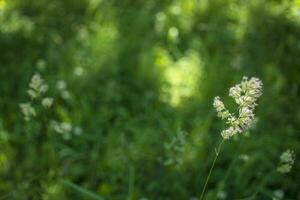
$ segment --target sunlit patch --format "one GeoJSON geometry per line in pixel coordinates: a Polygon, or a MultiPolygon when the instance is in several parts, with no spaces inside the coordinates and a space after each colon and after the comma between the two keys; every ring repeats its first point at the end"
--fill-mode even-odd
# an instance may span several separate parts
{"type": "Polygon", "coordinates": [[[5,155],[1,153],[0,156],[0,170],[5,170],[7,167],[7,161],[8,161],[6,156],[5,155]]]}
{"type": "Polygon", "coordinates": [[[98,187],[98,193],[102,195],[110,195],[112,191],[112,188],[110,184],[106,183],[101,183],[98,187]]]}
{"type": "Polygon", "coordinates": [[[0,0],[0,10],[5,8],[6,4],[6,1],[4,0],[0,0]]]}
{"type": "Polygon", "coordinates": [[[299,22],[300,10],[300,0],[295,0],[293,5],[292,5],[290,14],[295,17],[299,22]]]}
{"type": "Polygon", "coordinates": [[[177,28],[175,27],[171,27],[170,29],[169,27],[168,34],[168,39],[173,42],[177,42],[178,40],[179,32],[177,28]]]}
{"type": "Polygon", "coordinates": [[[171,105],[176,106],[180,105],[183,99],[191,97],[194,93],[197,88],[198,79],[200,75],[201,65],[200,59],[196,53],[192,51],[188,53],[177,61],[173,61],[170,57],[169,53],[163,50],[159,50],[156,59],[156,63],[162,70],[166,83],[162,88],[162,97],[170,102],[171,105]]]}
{"type": "Polygon", "coordinates": [[[63,197],[62,191],[63,191],[62,185],[57,182],[52,182],[54,183],[43,183],[42,185],[44,189],[44,193],[42,194],[43,200],[60,199],[63,197]]]}
{"type": "Polygon", "coordinates": [[[34,28],[34,24],[32,20],[29,18],[21,15],[14,11],[10,11],[9,14],[4,11],[5,7],[1,7],[1,3],[4,0],[0,0],[0,29],[2,33],[9,34],[18,32],[22,31],[21,32],[28,34],[28,36],[31,34],[34,28]],[[2,11],[3,9],[3,13],[2,11]]]}
{"type": "Polygon", "coordinates": [[[6,171],[8,169],[9,165],[9,157],[10,153],[9,140],[9,133],[4,130],[3,127],[2,123],[2,119],[0,119],[0,172],[6,171]]]}

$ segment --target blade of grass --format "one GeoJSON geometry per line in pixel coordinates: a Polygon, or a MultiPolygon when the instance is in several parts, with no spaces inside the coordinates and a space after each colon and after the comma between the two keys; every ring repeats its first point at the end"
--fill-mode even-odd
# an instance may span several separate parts
{"type": "Polygon", "coordinates": [[[133,166],[130,166],[129,169],[129,177],[128,192],[128,198],[126,199],[130,200],[133,200],[134,184],[135,180],[135,171],[133,166]]]}
{"type": "Polygon", "coordinates": [[[94,199],[99,200],[103,200],[105,199],[100,196],[84,188],[69,181],[63,180],[63,182],[62,180],[63,184],[71,188],[79,193],[81,193],[81,194],[94,199]]]}

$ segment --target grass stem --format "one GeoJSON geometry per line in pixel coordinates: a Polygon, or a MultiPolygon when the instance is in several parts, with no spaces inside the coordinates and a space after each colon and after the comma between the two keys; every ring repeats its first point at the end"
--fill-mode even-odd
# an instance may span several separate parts
{"type": "Polygon", "coordinates": [[[225,140],[223,138],[222,140],[218,146],[219,147],[215,149],[215,157],[212,164],[207,177],[203,188],[200,196],[200,200],[202,200],[204,196],[207,186],[208,183],[210,178],[216,162],[218,158],[221,148],[221,147],[225,140]]]}

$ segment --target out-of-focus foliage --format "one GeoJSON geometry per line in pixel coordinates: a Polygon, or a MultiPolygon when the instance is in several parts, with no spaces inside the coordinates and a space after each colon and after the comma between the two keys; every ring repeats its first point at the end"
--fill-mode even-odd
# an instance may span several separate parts
{"type": "Polygon", "coordinates": [[[235,104],[227,95],[228,87],[240,81],[243,75],[260,77],[264,84],[264,93],[259,103],[257,124],[250,132],[225,144],[208,187],[206,199],[237,199],[250,197],[256,194],[255,199],[290,199],[300,199],[299,187],[300,167],[297,157],[300,152],[299,138],[300,124],[300,2],[296,0],[252,0],[248,1],[228,0],[72,0],[0,0],[0,179],[0,199],[33,200],[63,199],[168,200],[196,199],[200,193],[214,155],[214,147],[220,139],[221,123],[216,118],[212,105],[213,97],[219,95],[223,97],[226,104],[235,104]],[[49,86],[48,95],[54,98],[53,106],[47,110],[39,107],[37,116],[29,122],[24,121],[19,104],[30,101],[27,92],[31,76],[39,72],[49,86]],[[291,173],[282,175],[276,171],[280,155],[287,149],[292,149],[296,152],[296,160],[291,173]],[[175,140],[180,129],[187,133],[180,141],[180,147],[165,148],[175,140]],[[171,159],[179,162],[164,163],[171,159]]]}

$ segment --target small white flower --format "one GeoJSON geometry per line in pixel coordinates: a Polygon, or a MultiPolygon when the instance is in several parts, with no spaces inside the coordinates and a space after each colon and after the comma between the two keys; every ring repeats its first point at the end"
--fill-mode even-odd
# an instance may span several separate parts
{"type": "Polygon", "coordinates": [[[283,162],[289,163],[293,164],[294,162],[294,156],[295,158],[294,152],[288,149],[288,150],[282,153],[280,157],[280,161],[283,162]]]}
{"type": "Polygon", "coordinates": [[[74,135],[81,135],[82,133],[82,129],[80,127],[76,126],[74,129],[74,135]]]}
{"type": "Polygon", "coordinates": [[[48,85],[44,84],[40,87],[40,93],[44,93],[48,91],[48,85]]]}
{"type": "Polygon", "coordinates": [[[62,122],[60,126],[63,132],[68,132],[66,133],[71,132],[72,128],[72,125],[70,123],[64,122],[63,123],[62,122]]]}
{"type": "Polygon", "coordinates": [[[46,62],[42,59],[41,59],[37,61],[37,66],[38,70],[45,70],[46,66],[46,62]]]}
{"type": "Polygon", "coordinates": [[[226,109],[224,104],[221,100],[219,96],[215,97],[214,100],[213,105],[217,112],[217,116],[223,119],[225,119],[231,117],[231,115],[227,109],[226,109]]]}
{"type": "Polygon", "coordinates": [[[62,91],[61,95],[63,99],[69,99],[71,95],[69,91],[65,90],[63,91],[62,91]]]}
{"type": "Polygon", "coordinates": [[[280,200],[283,199],[284,195],[284,192],[281,190],[276,190],[273,192],[274,198],[272,199],[276,200],[280,200]]]}
{"type": "Polygon", "coordinates": [[[235,86],[231,88],[230,88],[229,92],[229,96],[230,96],[236,99],[237,97],[238,99],[241,95],[242,90],[239,85],[237,85],[235,86]]]}
{"type": "Polygon", "coordinates": [[[84,75],[83,74],[84,71],[82,67],[77,67],[74,69],[74,73],[77,77],[78,76],[84,75]]]}
{"type": "Polygon", "coordinates": [[[227,193],[224,191],[218,191],[217,195],[217,199],[226,199],[227,197],[227,193]]]}
{"type": "Polygon", "coordinates": [[[58,90],[65,90],[67,85],[66,86],[66,82],[63,80],[59,80],[58,82],[57,80],[56,87],[58,90]]]}
{"type": "Polygon", "coordinates": [[[168,155],[167,156],[166,160],[162,163],[165,165],[169,165],[173,164],[177,165],[181,165],[183,161],[181,156],[186,150],[186,139],[187,133],[181,130],[178,130],[176,134],[169,143],[165,143],[164,145],[168,155]]]}
{"type": "Polygon", "coordinates": [[[29,85],[30,89],[27,92],[29,96],[33,99],[40,97],[41,94],[45,93],[48,89],[48,85],[44,83],[44,81],[39,74],[34,74],[29,85]]]}
{"type": "Polygon", "coordinates": [[[29,121],[31,118],[32,117],[36,116],[36,112],[34,108],[32,107],[30,103],[23,103],[25,104],[20,104],[20,107],[26,121],[29,121]]]}
{"type": "Polygon", "coordinates": [[[39,90],[39,89],[42,85],[43,84],[43,80],[39,74],[35,74],[35,76],[34,74],[29,85],[29,87],[35,90],[39,90]]]}
{"type": "Polygon", "coordinates": [[[33,90],[29,89],[27,92],[29,96],[33,99],[37,98],[38,97],[38,93],[37,93],[33,90]]]}
{"type": "Polygon", "coordinates": [[[219,112],[225,109],[225,107],[222,101],[221,101],[219,96],[215,97],[214,100],[213,105],[218,112],[219,112]]]}
{"type": "Polygon", "coordinates": [[[295,160],[295,156],[294,152],[290,150],[287,150],[281,154],[280,159],[280,163],[278,167],[277,166],[277,171],[281,173],[289,173],[291,170],[295,160]]]}
{"type": "Polygon", "coordinates": [[[240,159],[246,162],[247,161],[249,160],[249,156],[245,154],[241,154],[240,156],[239,154],[239,159],[240,159]]]}
{"type": "Polygon", "coordinates": [[[171,27],[170,29],[169,27],[168,33],[168,37],[171,41],[176,42],[178,40],[179,32],[177,28],[175,27],[171,27]]]}
{"type": "Polygon", "coordinates": [[[47,97],[43,99],[42,102],[42,106],[46,108],[50,108],[52,106],[53,102],[53,98],[52,98],[47,97]]]}
{"type": "Polygon", "coordinates": [[[229,128],[222,131],[221,134],[221,135],[224,139],[228,139],[237,133],[238,133],[237,129],[236,129],[233,127],[229,127],[229,128]]]}
{"type": "Polygon", "coordinates": [[[289,173],[291,171],[292,167],[290,164],[286,163],[287,164],[281,164],[277,169],[277,171],[284,174],[285,173],[289,173]]]}

